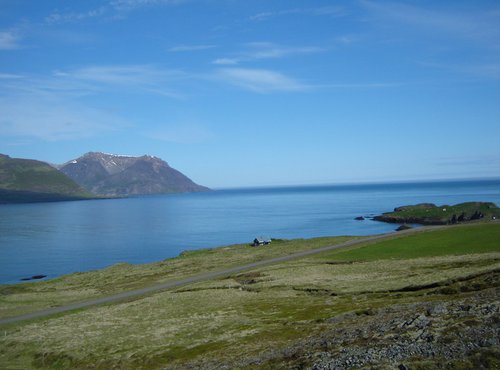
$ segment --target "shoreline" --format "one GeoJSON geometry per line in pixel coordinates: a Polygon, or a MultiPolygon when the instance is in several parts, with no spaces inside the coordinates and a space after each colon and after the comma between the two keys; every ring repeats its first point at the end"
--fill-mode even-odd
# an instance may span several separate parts
{"type": "MultiPolygon", "coordinates": [[[[140,297],[162,291],[196,283],[223,277],[257,268],[263,267],[307,257],[329,251],[359,246],[385,240],[390,240],[421,233],[447,229],[464,227],[464,225],[440,225],[438,226],[425,226],[418,228],[364,237],[354,237],[347,241],[342,243],[305,250],[291,254],[257,261],[246,264],[234,266],[220,270],[211,271],[200,274],[188,276],[184,278],[151,285],[132,290],[127,290],[111,295],[88,300],[11,317],[0,318],[0,326],[20,321],[29,320],[94,306],[123,301],[140,297]]],[[[122,265],[118,264],[100,270],[83,273],[74,273],[50,280],[31,282],[31,284],[48,283],[57,279],[67,279],[77,275],[84,275],[107,270],[122,265]]],[[[229,250],[232,246],[223,246],[190,252],[192,253],[229,250]]],[[[181,256],[150,264],[136,265],[145,268],[152,265],[177,259],[183,257],[181,256]]],[[[248,246],[248,248],[273,248],[272,244],[268,246],[254,247],[248,246]]],[[[14,283],[13,285],[0,285],[0,288],[6,288],[19,285],[14,283]]],[[[235,248],[241,248],[241,245],[236,245],[235,248]]]]}

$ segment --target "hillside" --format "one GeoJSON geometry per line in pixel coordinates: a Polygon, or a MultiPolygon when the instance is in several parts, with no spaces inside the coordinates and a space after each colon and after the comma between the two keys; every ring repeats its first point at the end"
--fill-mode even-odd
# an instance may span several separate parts
{"type": "Polygon", "coordinates": [[[125,156],[93,152],[89,152],[81,157],[70,161],[60,166],[60,170],[90,192],[106,196],[123,196],[180,192],[196,192],[209,190],[208,188],[198,185],[180,172],[170,167],[168,163],[156,157],[146,155],[139,157],[125,156]]]}
{"type": "Polygon", "coordinates": [[[0,154],[0,203],[14,203],[37,202],[88,199],[93,196],[83,189],[70,178],[48,164],[37,160],[12,158],[6,155],[0,154]]]}
{"type": "Polygon", "coordinates": [[[395,208],[393,212],[389,212],[374,217],[374,220],[379,221],[393,223],[400,223],[404,224],[413,223],[427,225],[439,225],[463,223],[481,219],[487,219],[500,218],[500,209],[494,203],[488,202],[468,202],[450,206],[448,205],[437,206],[431,203],[424,203],[413,205],[403,206],[395,208]]]}
{"type": "MultiPolygon", "coordinates": [[[[0,365],[6,368],[53,369],[119,368],[124,369],[376,369],[498,369],[500,350],[498,337],[499,305],[498,295],[499,279],[500,225],[496,222],[427,229],[389,236],[386,240],[365,243],[259,268],[119,302],[3,326],[3,337],[0,343],[0,365]]],[[[0,316],[7,316],[144,286],[244,263],[345,242],[348,237],[301,240],[275,240],[270,246],[257,248],[241,245],[187,252],[176,258],[145,265],[118,264],[103,270],[74,274],[42,282],[0,286],[0,316]]]]}

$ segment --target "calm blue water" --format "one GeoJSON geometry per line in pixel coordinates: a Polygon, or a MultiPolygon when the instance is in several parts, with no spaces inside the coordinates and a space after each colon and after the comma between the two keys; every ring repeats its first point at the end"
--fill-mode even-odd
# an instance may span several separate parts
{"type": "Polygon", "coordinates": [[[0,205],[0,283],[13,283],[24,277],[41,274],[53,277],[71,272],[92,270],[120,262],[141,263],[156,261],[177,255],[185,250],[249,242],[257,235],[268,235],[274,238],[292,238],[334,235],[366,235],[393,231],[396,226],[370,220],[355,221],[353,217],[380,214],[397,206],[422,202],[432,202],[438,204],[452,204],[468,201],[490,201],[500,204],[500,180],[490,181],[370,185],[318,186],[256,189],[223,190],[206,193],[180,194],[109,200],[14,205],[0,205]]]}

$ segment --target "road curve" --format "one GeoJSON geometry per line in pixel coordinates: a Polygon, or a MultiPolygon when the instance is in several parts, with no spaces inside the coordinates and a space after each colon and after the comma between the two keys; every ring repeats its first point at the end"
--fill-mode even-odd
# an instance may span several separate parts
{"type": "Polygon", "coordinates": [[[222,270],[204,273],[181,279],[157,284],[138,289],[123,292],[103,297],[51,308],[11,317],[0,319],[0,325],[9,324],[27,320],[40,318],[65,312],[89,307],[104,304],[112,303],[138,297],[165,290],[179,287],[195,283],[223,277],[244,271],[293,260],[325,252],[370,242],[393,238],[399,236],[415,233],[430,229],[438,229],[444,226],[433,226],[431,227],[422,227],[398,232],[397,234],[393,232],[349,241],[334,245],[299,252],[284,256],[272,258],[251,263],[222,270]]]}

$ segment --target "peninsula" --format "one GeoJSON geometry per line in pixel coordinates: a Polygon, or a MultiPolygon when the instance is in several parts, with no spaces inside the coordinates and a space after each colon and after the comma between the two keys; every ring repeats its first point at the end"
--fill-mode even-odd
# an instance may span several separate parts
{"type": "Polygon", "coordinates": [[[395,208],[393,212],[388,212],[374,217],[373,220],[391,223],[406,224],[441,225],[462,223],[484,219],[488,220],[500,218],[500,209],[494,203],[488,202],[467,202],[454,205],[444,205],[440,206],[430,203],[422,203],[414,205],[403,206],[395,208]]]}

